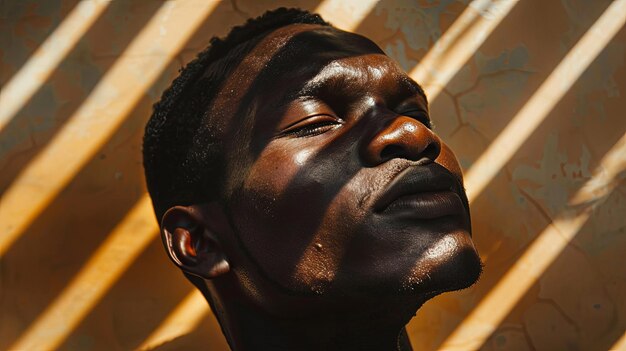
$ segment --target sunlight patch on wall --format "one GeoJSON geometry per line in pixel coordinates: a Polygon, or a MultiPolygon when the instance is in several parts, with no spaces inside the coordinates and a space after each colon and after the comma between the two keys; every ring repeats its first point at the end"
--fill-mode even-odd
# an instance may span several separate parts
{"type": "Polygon", "coordinates": [[[157,237],[158,229],[155,224],[151,200],[146,193],[115,228],[79,272],[60,294],[30,326],[15,343],[8,350],[52,350],[58,347],[101,299],[104,295],[144,250],[151,241],[157,237]]]}
{"type": "Polygon", "coordinates": [[[459,17],[436,43],[416,67],[408,74],[425,89],[430,102],[434,101],[441,91],[483,43],[498,25],[519,1],[513,0],[496,1],[492,0],[473,0],[459,17]]]}
{"type": "Polygon", "coordinates": [[[611,350],[625,351],[626,349],[626,331],[621,337],[610,349],[611,350]]]}
{"type": "Polygon", "coordinates": [[[64,18],[62,23],[55,29],[20,69],[2,88],[0,92],[0,132],[21,108],[31,99],[33,95],[51,75],[68,53],[84,35],[107,7],[111,4],[112,0],[90,0],[86,1],[79,1],[68,15],[64,18]]]}
{"type": "Polygon", "coordinates": [[[319,4],[317,8],[312,12],[318,13],[327,21],[331,23],[334,26],[345,31],[354,31],[362,21],[374,8],[378,0],[326,0],[319,4]]]}
{"type": "Polygon", "coordinates": [[[166,1],[102,79],[80,107],[51,141],[48,147],[42,151],[23,169],[3,195],[0,201],[0,230],[3,234],[0,238],[0,256],[2,256],[27,227],[48,205],[113,134],[125,119],[150,86],[154,83],[187,41],[217,5],[219,1],[194,0],[183,2],[166,1]],[[166,27],[177,29],[167,31],[166,27]]]}
{"type": "Polygon", "coordinates": [[[539,88],[496,138],[474,163],[465,175],[465,184],[470,202],[473,202],[490,182],[507,163],[547,116],[554,107],[610,41],[624,25],[626,21],[626,0],[617,0],[612,3],[592,26],[569,52],[539,88]]]}
{"type": "Polygon", "coordinates": [[[140,350],[149,350],[157,346],[165,343],[178,337],[189,333],[195,329],[200,323],[205,318],[209,315],[210,311],[207,301],[199,290],[195,289],[186,296],[166,318],[146,339],[137,349],[140,350]]]}
{"type": "Polygon", "coordinates": [[[557,258],[562,251],[573,239],[593,213],[593,209],[603,202],[617,185],[616,176],[626,168],[626,134],[604,156],[591,179],[573,196],[566,209],[559,213],[549,226],[537,237],[523,254],[513,265],[504,276],[473,310],[470,314],[442,344],[441,349],[450,350],[456,350],[479,349],[530,288],[557,258]]]}

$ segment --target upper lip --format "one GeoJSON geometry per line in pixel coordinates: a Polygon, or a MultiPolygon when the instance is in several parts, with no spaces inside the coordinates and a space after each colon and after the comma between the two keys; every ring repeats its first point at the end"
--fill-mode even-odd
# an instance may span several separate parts
{"type": "Polygon", "coordinates": [[[411,166],[406,168],[393,178],[382,194],[376,201],[373,208],[377,212],[383,212],[389,205],[402,196],[411,195],[428,192],[435,192],[450,191],[459,193],[460,185],[455,176],[443,167],[435,163],[431,163],[427,165],[411,166]]]}

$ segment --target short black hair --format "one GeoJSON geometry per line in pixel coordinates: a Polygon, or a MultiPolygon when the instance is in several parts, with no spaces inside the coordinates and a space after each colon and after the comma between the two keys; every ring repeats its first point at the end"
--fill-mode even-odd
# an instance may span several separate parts
{"type": "Polygon", "coordinates": [[[208,47],[198,54],[196,58],[180,70],[180,74],[165,91],[159,101],[154,105],[152,114],[146,126],[143,141],[143,162],[148,191],[152,199],[155,212],[159,221],[167,209],[176,205],[186,205],[208,201],[217,196],[223,170],[222,141],[217,139],[211,128],[208,113],[220,88],[228,78],[234,69],[261,39],[274,30],[292,24],[312,24],[331,26],[318,15],[299,9],[278,8],[248,21],[240,26],[233,27],[227,36],[223,38],[214,37],[210,39],[208,47]]]}

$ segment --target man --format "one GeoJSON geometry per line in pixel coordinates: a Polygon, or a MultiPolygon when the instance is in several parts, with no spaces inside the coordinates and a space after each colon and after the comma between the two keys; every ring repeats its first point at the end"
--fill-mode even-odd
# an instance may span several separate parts
{"type": "Polygon", "coordinates": [[[317,15],[294,9],[277,9],[234,29],[225,39],[212,39],[209,47],[184,69],[156,105],[144,138],[144,162],[148,187],[161,228],[163,241],[169,257],[204,294],[213,309],[232,350],[370,349],[377,350],[411,349],[403,328],[426,300],[442,292],[464,288],[476,282],[482,267],[471,240],[468,203],[463,189],[461,170],[452,152],[433,132],[424,91],[368,38],[334,29],[317,15]]]}

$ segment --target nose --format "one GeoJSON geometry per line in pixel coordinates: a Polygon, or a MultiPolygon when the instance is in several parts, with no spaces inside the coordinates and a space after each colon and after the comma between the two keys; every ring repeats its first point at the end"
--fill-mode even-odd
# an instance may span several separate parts
{"type": "Polygon", "coordinates": [[[375,166],[395,158],[402,158],[410,160],[417,161],[425,159],[433,161],[439,156],[441,149],[441,142],[434,132],[419,121],[413,118],[405,116],[399,116],[381,130],[376,133],[362,148],[363,158],[368,166],[375,166]]]}

